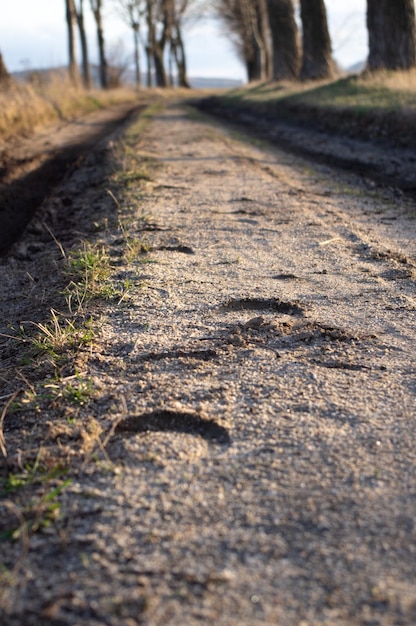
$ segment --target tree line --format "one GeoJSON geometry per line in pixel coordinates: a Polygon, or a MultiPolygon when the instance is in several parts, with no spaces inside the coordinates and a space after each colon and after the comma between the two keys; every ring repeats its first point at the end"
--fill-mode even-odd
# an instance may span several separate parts
{"type": "MultiPolygon", "coordinates": [[[[215,16],[222,21],[225,31],[245,66],[248,80],[309,80],[331,78],[336,71],[324,0],[65,0],[70,76],[74,83],[82,82],[87,89],[92,83],[85,18],[87,9],[92,13],[96,28],[99,62],[99,81],[102,88],[113,87],[118,80],[117,68],[108,63],[103,11],[109,8],[116,10],[131,30],[134,44],[135,83],[140,87],[144,60],[148,86],[166,87],[172,84],[174,75],[179,86],[188,87],[187,62],[183,31],[189,22],[207,15],[215,16]],[[81,63],[77,58],[77,37],[81,54],[81,63]],[[299,10],[299,21],[295,18],[299,10]]],[[[367,23],[369,47],[367,66],[369,71],[408,69],[416,66],[415,13],[414,0],[367,0],[367,23]]],[[[7,72],[0,54],[0,80],[5,80],[7,72]]]]}
{"type": "MultiPolygon", "coordinates": [[[[243,0],[213,0],[216,10],[226,26],[246,68],[248,80],[316,79],[331,78],[336,69],[332,54],[332,46],[328,27],[326,7],[324,0],[243,0]],[[295,10],[299,4],[301,26],[299,30],[295,10]]],[[[415,23],[414,0],[367,0],[367,25],[369,41],[369,54],[366,69],[373,71],[384,69],[392,70],[409,69],[416,66],[415,23]]]]}
{"type": "MultiPolygon", "coordinates": [[[[101,87],[106,88],[111,86],[114,70],[107,61],[103,23],[103,13],[104,5],[109,6],[116,10],[132,31],[134,44],[134,59],[136,84],[140,87],[142,74],[142,50],[145,54],[145,62],[148,86],[156,85],[160,87],[167,87],[173,82],[172,75],[176,74],[178,86],[189,87],[183,31],[185,22],[193,17],[203,14],[202,0],[89,0],[89,7],[95,19],[99,59],[99,77],[101,87]]],[[[87,88],[91,86],[91,79],[85,23],[85,0],[65,0],[68,36],[69,66],[70,76],[74,82],[79,82],[80,77],[87,88]],[[81,77],[76,56],[76,31],[78,31],[81,53],[81,77]]]]}
{"type": "MultiPolygon", "coordinates": [[[[137,85],[141,81],[140,48],[145,50],[148,82],[149,87],[154,74],[156,86],[170,85],[173,67],[175,67],[179,86],[189,87],[183,32],[184,25],[189,18],[201,16],[207,9],[220,18],[245,67],[248,81],[294,79],[309,80],[331,78],[336,71],[324,0],[210,0],[206,3],[199,0],[112,0],[132,30],[134,37],[134,53],[137,85]],[[299,9],[301,29],[296,18],[296,9],[299,9]],[[166,59],[171,70],[166,70],[166,59]]],[[[410,69],[416,65],[415,21],[414,0],[367,0],[367,24],[369,44],[367,67],[370,71],[385,69],[410,69]]],[[[68,25],[71,75],[75,73],[73,24],[78,23],[82,51],[83,82],[89,83],[83,28],[83,0],[66,0],[68,25]]],[[[104,88],[108,83],[102,26],[102,14],[103,0],[89,0],[97,27],[101,84],[104,88]]]]}

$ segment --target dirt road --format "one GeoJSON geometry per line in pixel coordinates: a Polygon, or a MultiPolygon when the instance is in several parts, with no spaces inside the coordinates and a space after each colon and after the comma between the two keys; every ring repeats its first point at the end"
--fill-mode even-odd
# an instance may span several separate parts
{"type": "MultiPolygon", "coordinates": [[[[85,424],[94,425],[101,444],[71,467],[72,482],[60,493],[60,517],[30,538],[2,543],[3,563],[12,573],[2,603],[3,624],[133,625],[306,626],[409,626],[416,622],[415,351],[416,269],[415,206],[288,154],[250,142],[176,104],[156,115],[147,130],[125,147],[117,180],[125,191],[108,194],[107,174],[99,160],[76,172],[45,209],[58,240],[63,198],[74,198],[72,209],[79,231],[106,248],[117,278],[132,288],[116,302],[99,302],[94,313],[98,331],[92,351],[84,355],[82,376],[91,381],[95,393],[71,420],[60,401],[4,418],[4,439],[11,460],[16,426],[30,424],[36,436],[41,423],[50,423],[48,444],[78,450],[85,444],[85,424]],[[150,248],[145,264],[124,253],[138,246],[150,248]],[[106,222],[106,228],[91,229],[91,210],[96,224],[106,222]]],[[[38,232],[34,227],[10,258],[1,262],[2,284],[7,285],[14,324],[50,302],[45,268],[62,263],[56,243],[45,237],[41,246],[29,245],[38,232]],[[20,283],[25,299],[10,297],[20,283]]],[[[8,343],[4,396],[12,390],[13,351],[8,343]]],[[[20,515],[9,503],[4,518],[20,515]]]]}

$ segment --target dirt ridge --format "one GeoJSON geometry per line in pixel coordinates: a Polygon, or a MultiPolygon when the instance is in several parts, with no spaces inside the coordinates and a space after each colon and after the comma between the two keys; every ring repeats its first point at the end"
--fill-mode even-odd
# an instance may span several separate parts
{"type": "Polygon", "coordinates": [[[302,156],[311,157],[319,162],[347,170],[374,181],[379,185],[398,188],[412,197],[416,197],[416,151],[413,140],[414,130],[414,117],[398,113],[358,115],[350,111],[313,107],[305,105],[279,105],[273,110],[240,102],[235,104],[229,99],[213,96],[191,102],[200,110],[223,119],[257,136],[302,156]]]}

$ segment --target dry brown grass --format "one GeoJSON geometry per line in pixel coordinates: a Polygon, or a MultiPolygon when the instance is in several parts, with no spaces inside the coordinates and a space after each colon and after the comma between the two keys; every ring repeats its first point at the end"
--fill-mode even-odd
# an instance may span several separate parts
{"type": "Polygon", "coordinates": [[[120,88],[106,91],[98,90],[87,91],[79,87],[74,87],[66,76],[56,76],[47,81],[36,78],[29,83],[19,83],[15,82],[0,91],[0,139],[6,139],[16,135],[29,133],[34,129],[44,126],[59,119],[71,119],[80,114],[89,112],[119,102],[125,102],[137,99],[137,91],[131,88],[120,88]]]}
{"type": "Polygon", "coordinates": [[[374,86],[381,86],[391,91],[409,92],[415,95],[416,91],[416,68],[408,71],[382,71],[370,74],[364,74],[357,79],[358,83],[368,83],[374,86]]]}
{"type": "Polygon", "coordinates": [[[58,73],[46,79],[41,75],[34,73],[28,83],[12,82],[9,87],[3,85],[0,89],[0,141],[18,135],[24,135],[60,119],[72,119],[78,115],[83,114],[118,103],[135,101],[138,97],[152,100],[181,99],[205,93],[209,96],[212,92],[208,90],[200,91],[178,88],[161,89],[155,88],[138,91],[131,87],[122,87],[106,90],[95,89],[89,90],[74,86],[66,75],[58,73]]]}

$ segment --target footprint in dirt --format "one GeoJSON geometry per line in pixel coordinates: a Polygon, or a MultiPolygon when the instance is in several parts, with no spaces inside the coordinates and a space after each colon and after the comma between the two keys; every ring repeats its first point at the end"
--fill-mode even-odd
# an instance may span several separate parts
{"type": "Polygon", "coordinates": [[[284,301],[277,298],[238,298],[236,299],[232,299],[219,306],[224,311],[264,311],[277,312],[283,314],[298,316],[304,316],[304,308],[297,302],[284,301]]]}
{"type": "Polygon", "coordinates": [[[300,280],[300,278],[294,274],[292,273],[279,273],[281,274],[273,275],[271,278],[275,280],[287,281],[296,280],[300,280]]]}
{"type": "Polygon", "coordinates": [[[133,435],[138,433],[151,431],[154,432],[171,432],[188,434],[198,436],[212,444],[227,445],[231,443],[230,437],[227,429],[221,426],[213,420],[203,418],[196,413],[183,411],[179,411],[164,409],[160,409],[152,412],[129,416],[119,423],[116,429],[116,433],[125,436],[133,435]]]}
{"type": "Polygon", "coordinates": [[[177,244],[179,245],[162,245],[154,249],[155,250],[159,251],[176,252],[192,255],[196,252],[189,246],[181,244],[177,244]]]}
{"type": "Polygon", "coordinates": [[[117,426],[114,437],[105,450],[112,462],[126,466],[130,465],[136,467],[138,460],[152,465],[156,469],[163,467],[171,461],[197,461],[213,453],[215,449],[221,453],[232,443],[228,431],[213,420],[206,419],[191,411],[183,411],[162,409],[126,417],[117,426]]]}

